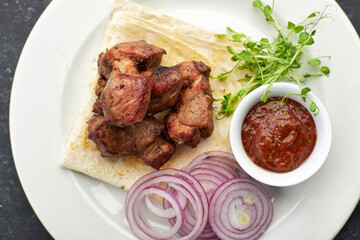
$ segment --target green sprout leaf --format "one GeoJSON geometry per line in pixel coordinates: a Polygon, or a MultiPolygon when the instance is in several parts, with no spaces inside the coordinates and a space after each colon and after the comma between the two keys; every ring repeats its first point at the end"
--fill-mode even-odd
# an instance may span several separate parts
{"type": "Polygon", "coordinates": [[[294,31],[295,33],[299,33],[304,30],[304,27],[302,26],[297,26],[294,28],[294,31]]]}
{"type": "Polygon", "coordinates": [[[227,49],[230,54],[236,54],[236,53],[231,46],[227,46],[227,49]]]}
{"type": "Polygon", "coordinates": [[[314,44],[314,41],[312,37],[311,37],[306,41],[306,45],[310,45],[314,44]]]}
{"type": "Polygon", "coordinates": [[[311,91],[312,90],[308,87],[306,87],[301,90],[301,95],[304,95],[311,91]]]}
{"type": "Polygon", "coordinates": [[[298,43],[302,44],[303,43],[309,38],[309,34],[305,32],[301,32],[299,35],[299,38],[298,43]]]}
{"type": "Polygon", "coordinates": [[[308,63],[309,65],[314,66],[318,66],[322,63],[321,62],[319,59],[315,58],[308,61],[308,63]]]}
{"type": "Polygon", "coordinates": [[[215,34],[216,37],[220,38],[224,38],[228,35],[226,34],[215,34]]]}
{"type": "Polygon", "coordinates": [[[317,108],[317,106],[313,101],[310,105],[310,110],[311,112],[315,112],[317,108]]]}
{"type": "Polygon", "coordinates": [[[287,29],[290,30],[294,29],[296,25],[293,23],[289,21],[288,24],[287,29]]]}
{"type": "Polygon", "coordinates": [[[323,66],[322,65],[321,70],[325,75],[328,75],[330,72],[329,68],[327,66],[323,66]]]}
{"type": "Polygon", "coordinates": [[[253,2],[253,7],[257,8],[261,8],[262,6],[262,2],[259,0],[257,0],[253,2]]]}
{"type": "Polygon", "coordinates": [[[314,12],[310,14],[307,18],[311,18],[316,17],[317,12],[314,12]]]}
{"type": "Polygon", "coordinates": [[[267,21],[270,21],[271,20],[272,10],[270,6],[268,5],[267,4],[264,8],[263,12],[265,16],[267,21]]]}
{"type": "Polygon", "coordinates": [[[266,44],[270,43],[270,40],[266,38],[262,38],[261,37],[260,42],[266,44]]]}

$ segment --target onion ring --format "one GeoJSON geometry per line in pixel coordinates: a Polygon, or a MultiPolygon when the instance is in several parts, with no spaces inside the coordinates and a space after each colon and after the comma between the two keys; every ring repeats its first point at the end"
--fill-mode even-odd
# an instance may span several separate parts
{"type": "Polygon", "coordinates": [[[211,151],[202,154],[197,157],[186,167],[182,170],[168,169],[158,171],[148,174],[136,181],[130,189],[125,200],[125,214],[131,228],[136,236],[140,239],[153,239],[157,240],[172,239],[192,240],[197,239],[240,239],[253,240],[259,238],[267,229],[272,219],[273,213],[273,207],[270,198],[261,185],[247,175],[237,163],[234,157],[231,153],[219,151],[211,151]],[[160,231],[151,224],[144,212],[148,212],[159,218],[166,219],[170,222],[171,226],[168,231],[160,231]],[[162,199],[162,209],[155,205],[151,200],[152,195],[159,195],[162,199]]]}
{"type": "MultiPolygon", "coordinates": [[[[206,224],[208,217],[208,202],[206,194],[200,183],[192,176],[184,171],[173,169],[166,169],[155,172],[146,175],[133,184],[128,193],[125,202],[126,216],[130,226],[136,236],[140,239],[196,239],[202,232],[206,224]],[[145,205],[155,215],[172,221],[172,228],[167,232],[161,232],[151,226],[144,215],[140,210],[139,204],[142,198],[145,198],[145,205]],[[185,233],[182,237],[176,235],[185,222],[184,213],[188,207],[190,201],[194,209],[196,218],[191,220],[191,229],[185,233]],[[168,208],[164,210],[158,209],[146,199],[147,194],[156,194],[161,196],[169,204],[168,208]],[[170,187],[160,187],[159,183],[166,183],[171,186],[172,191],[167,190],[170,187]],[[186,197],[186,201],[182,200],[181,194],[186,197]]],[[[187,219],[187,223],[191,219],[187,219]]]]}
{"type": "Polygon", "coordinates": [[[272,219],[273,213],[273,207],[269,196],[260,184],[254,180],[247,178],[233,178],[220,185],[218,189],[216,189],[210,201],[209,222],[214,232],[222,239],[242,239],[253,240],[259,238],[267,229],[272,219]]]}

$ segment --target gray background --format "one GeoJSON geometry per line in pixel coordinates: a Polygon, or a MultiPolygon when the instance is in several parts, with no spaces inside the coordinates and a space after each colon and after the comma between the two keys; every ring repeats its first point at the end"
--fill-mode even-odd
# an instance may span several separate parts
{"type": "MultiPolygon", "coordinates": [[[[17,175],[12,156],[9,135],[9,101],[13,77],[17,62],[25,41],[38,18],[51,0],[0,0],[0,239],[53,239],[40,222],[30,205],[22,189],[17,175]]],[[[335,239],[353,240],[360,239],[360,205],[359,203],[350,218],[335,239]]],[[[338,0],[338,2],[344,10],[355,27],[358,33],[360,32],[360,0],[338,0]]]]}

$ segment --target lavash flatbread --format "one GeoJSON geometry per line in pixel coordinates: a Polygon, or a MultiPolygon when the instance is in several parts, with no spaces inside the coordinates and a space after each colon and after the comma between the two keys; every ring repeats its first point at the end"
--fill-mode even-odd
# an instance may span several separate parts
{"type": "MultiPolygon", "coordinates": [[[[194,60],[202,61],[211,67],[213,76],[232,68],[234,63],[229,60],[229,55],[226,50],[227,40],[216,38],[212,32],[201,29],[192,25],[157,12],[135,3],[122,0],[115,0],[112,12],[112,18],[108,23],[100,50],[104,51],[118,43],[129,41],[145,40],[150,43],[166,50],[168,54],[163,57],[161,64],[165,66],[171,66],[183,61],[194,60]]],[[[125,189],[129,189],[136,180],[154,169],[144,164],[140,158],[134,156],[122,157],[103,158],[94,143],[88,139],[87,121],[92,115],[92,106],[96,99],[95,90],[98,76],[95,67],[85,93],[70,137],[61,162],[62,166],[85,174],[125,189]]],[[[229,129],[231,118],[227,118],[220,120],[215,120],[215,126],[213,134],[208,139],[202,140],[196,148],[185,146],[178,147],[174,155],[163,167],[180,169],[185,166],[196,156],[206,151],[215,150],[231,151],[229,140],[229,129]]],[[[214,98],[221,98],[225,93],[237,91],[241,88],[241,84],[236,80],[244,76],[244,72],[239,72],[222,82],[216,79],[209,79],[214,98]]],[[[219,103],[214,103],[215,107],[219,103]]]]}

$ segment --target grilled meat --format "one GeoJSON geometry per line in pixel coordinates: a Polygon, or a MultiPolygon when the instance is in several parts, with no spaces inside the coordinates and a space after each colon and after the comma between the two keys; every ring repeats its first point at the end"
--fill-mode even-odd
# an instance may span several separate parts
{"type": "Polygon", "coordinates": [[[94,115],[88,122],[89,139],[93,140],[97,145],[102,156],[118,156],[137,155],[143,152],[151,145],[164,130],[164,125],[154,118],[150,117],[145,118],[142,122],[137,123],[133,125],[122,128],[107,123],[104,116],[94,115]]]}
{"type": "Polygon", "coordinates": [[[214,128],[213,114],[212,107],[212,99],[208,96],[204,96],[194,100],[187,104],[181,105],[180,106],[178,113],[179,122],[185,125],[193,127],[198,127],[201,133],[201,137],[205,138],[209,137],[212,133],[214,128]]]}
{"type": "Polygon", "coordinates": [[[96,143],[100,152],[103,157],[115,156],[119,155],[124,156],[129,155],[133,155],[137,153],[134,141],[132,137],[129,133],[131,129],[121,128],[108,124],[103,116],[94,115],[88,122],[88,128],[89,138],[96,143]]]}
{"type": "Polygon", "coordinates": [[[167,132],[172,139],[179,144],[184,143],[192,147],[196,147],[200,138],[198,132],[193,130],[192,128],[198,129],[201,137],[206,138],[212,134],[214,127],[211,93],[209,81],[209,76],[210,68],[201,62],[191,61],[193,62],[184,62],[177,65],[177,69],[187,78],[188,82],[187,81],[188,86],[183,91],[179,101],[173,113],[168,114],[166,121],[167,132]]]}
{"type": "Polygon", "coordinates": [[[118,126],[128,126],[140,121],[143,120],[147,112],[151,95],[152,83],[146,78],[124,74],[118,71],[113,71],[100,97],[100,101],[106,120],[112,124],[118,126]]]}
{"type": "Polygon", "coordinates": [[[158,169],[171,158],[175,150],[175,145],[172,143],[164,139],[161,135],[164,129],[164,124],[161,123],[153,117],[147,117],[141,122],[123,128],[111,125],[107,123],[104,116],[94,115],[88,122],[89,139],[95,142],[100,152],[103,157],[136,155],[140,156],[146,165],[148,165],[156,169],[158,169]]]}
{"type": "MultiPolygon", "coordinates": [[[[146,70],[158,67],[161,61],[163,54],[166,54],[166,51],[153,45],[149,44],[142,40],[142,41],[129,42],[118,44],[99,55],[98,64],[98,70],[100,77],[96,89],[96,94],[99,98],[107,82],[113,72],[117,71],[135,76],[141,76],[145,78],[151,73],[146,70]]],[[[93,112],[97,114],[104,114],[98,99],[93,108],[93,112]]],[[[132,124],[132,120],[127,123],[125,119],[124,125],[128,125],[132,124]]],[[[117,122],[115,119],[114,123],[121,126],[122,122],[117,122]]],[[[144,99],[148,98],[146,90],[145,92],[144,99]]],[[[134,121],[135,122],[140,121],[136,117],[134,121]]],[[[113,118],[109,118],[108,121],[113,121],[113,118]]],[[[139,107],[140,108],[144,107],[143,103],[139,107]]],[[[140,114],[143,118],[146,115],[140,114]]]]}
{"type": "Polygon", "coordinates": [[[207,65],[200,61],[186,61],[180,63],[173,67],[176,69],[181,73],[184,75],[185,79],[184,85],[183,87],[185,88],[190,86],[199,76],[203,76],[207,78],[208,78],[211,70],[207,65]]]}
{"type": "Polygon", "coordinates": [[[185,144],[192,147],[196,147],[200,141],[201,137],[200,131],[199,128],[195,127],[188,126],[181,123],[180,122],[178,117],[178,113],[174,112],[172,112],[166,117],[165,121],[167,133],[170,138],[176,143],[180,145],[185,144]]]}
{"type": "Polygon", "coordinates": [[[140,156],[146,165],[148,165],[158,170],[164,164],[172,157],[176,148],[174,144],[164,139],[163,137],[159,136],[140,156]]]}
{"type": "Polygon", "coordinates": [[[150,105],[149,106],[148,113],[153,114],[164,111],[170,108],[176,104],[179,98],[184,81],[183,75],[174,68],[161,66],[156,68],[153,72],[149,77],[153,84],[151,95],[150,105]]]}
{"type": "Polygon", "coordinates": [[[98,97],[93,106],[94,115],[88,122],[89,138],[96,143],[100,152],[103,157],[136,155],[143,159],[145,164],[158,169],[173,156],[176,147],[174,143],[165,139],[164,134],[177,144],[184,144],[195,147],[199,144],[201,137],[205,138],[210,136],[214,128],[211,93],[209,82],[210,67],[201,62],[193,61],[183,62],[171,67],[158,67],[166,51],[143,41],[120,43],[99,55],[98,68],[99,78],[95,92],[98,97]],[[165,125],[147,114],[155,114],[171,108],[172,109],[165,119],[165,125]],[[166,133],[163,132],[166,125],[166,133]]]}
{"type": "Polygon", "coordinates": [[[106,79],[103,77],[99,77],[97,83],[96,89],[95,90],[95,94],[98,96],[100,96],[106,84],[106,79]]]}
{"type": "Polygon", "coordinates": [[[164,124],[155,119],[155,118],[148,116],[142,121],[133,125],[126,127],[132,130],[131,131],[130,135],[133,139],[135,143],[137,153],[141,153],[145,151],[156,139],[164,130],[165,128],[164,124]]]}
{"type": "Polygon", "coordinates": [[[153,45],[149,44],[146,41],[142,40],[141,41],[127,42],[118,44],[104,52],[99,55],[98,64],[98,71],[100,76],[104,76],[107,80],[110,76],[111,72],[116,70],[133,75],[146,70],[158,67],[161,61],[163,54],[166,54],[166,51],[153,45]]]}
{"type": "Polygon", "coordinates": [[[100,101],[100,98],[98,97],[93,105],[93,107],[92,112],[98,115],[104,115],[103,112],[100,101]]]}
{"type": "Polygon", "coordinates": [[[212,106],[211,91],[209,83],[209,79],[203,75],[199,75],[197,79],[194,79],[194,81],[188,88],[184,89],[179,102],[178,108],[178,112],[179,122],[185,125],[199,128],[201,132],[201,137],[205,138],[209,137],[212,133],[214,128],[213,113],[212,106]]]}
{"type": "Polygon", "coordinates": [[[95,93],[98,97],[93,105],[93,109],[92,112],[99,115],[103,115],[103,111],[100,102],[100,96],[106,84],[106,79],[103,77],[99,77],[97,83],[96,90],[95,88],[95,93]]]}

